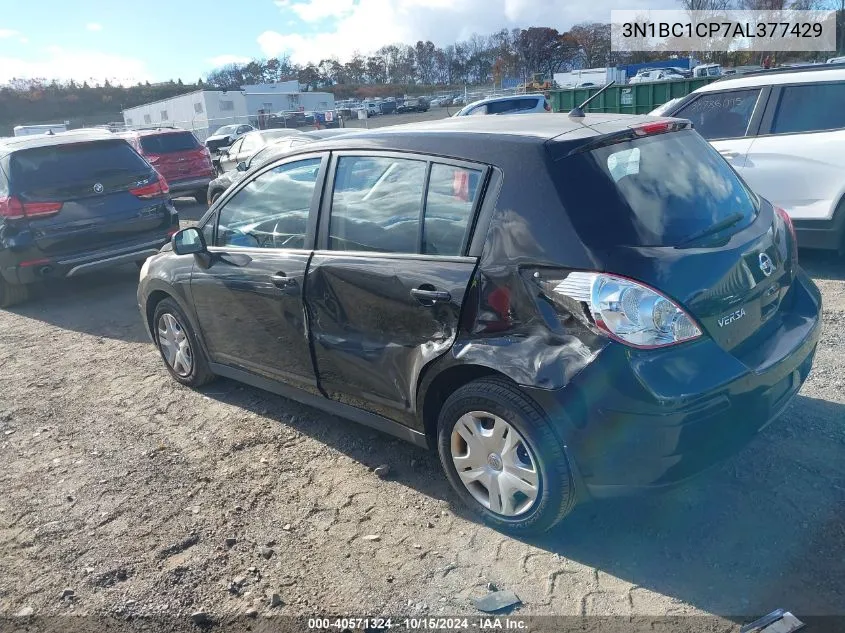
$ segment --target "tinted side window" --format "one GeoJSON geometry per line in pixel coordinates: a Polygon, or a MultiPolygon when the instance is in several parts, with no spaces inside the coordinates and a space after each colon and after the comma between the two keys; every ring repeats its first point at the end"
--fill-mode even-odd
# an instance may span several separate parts
{"type": "Polygon", "coordinates": [[[319,157],[282,165],[263,173],[255,178],[233,196],[220,211],[216,246],[239,246],[269,248],[304,248],[307,223],[321,162],[319,157]]]}
{"type": "Polygon", "coordinates": [[[419,248],[419,222],[426,171],[426,161],[383,157],[344,156],[339,159],[335,179],[329,233],[329,248],[333,250],[353,250],[397,253],[417,253],[419,248]]]}
{"type": "Polygon", "coordinates": [[[745,136],[749,123],[760,93],[760,88],[705,94],[679,110],[673,116],[689,119],[693,124],[696,130],[706,139],[713,139],[736,138],[745,136]]]}
{"type": "Polygon", "coordinates": [[[242,146],[243,143],[243,139],[238,139],[230,146],[229,151],[230,154],[237,154],[240,150],[242,146]]]}
{"type": "Polygon", "coordinates": [[[478,170],[473,170],[441,164],[432,164],[425,210],[423,241],[423,253],[436,255],[455,256],[461,255],[467,230],[480,189],[482,172],[478,170]]]}
{"type": "Polygon", "coordinates": [[[772,127],[772,133],[785,133],[808,132],[845,128],[845,82],[833,84],[811,84],[785,87],[782,92],[772,127]]]}
{"type": "Polygon", "coordinates": [[[492,102],[487,104],[487,114],[500,114],[514,111],[518,109],[519,100],[505,100],[503,101],[492,102]]]}

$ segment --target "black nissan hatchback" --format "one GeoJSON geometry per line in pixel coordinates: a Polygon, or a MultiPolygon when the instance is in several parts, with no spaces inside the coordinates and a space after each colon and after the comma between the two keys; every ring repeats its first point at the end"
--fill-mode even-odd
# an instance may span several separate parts
{"type": "Polygon", "coordinates": [[[517,532],[545,531],[565,516],[579,499],[624,494],[676,484],[736,452],[785,408],[808,376],[820,331],[821,300],[818,290],[798,265],[795,236],[787,215],[753,193],[686,120],[597,114],[579,118],[543,115],[469,117],[384,129],[314,144],[261,166],[225,193],[195,228],[184,229],[142,269],[138,297],[142,318],[174,379],[198,387],[218,374],[281,394],[437,450],[447,476],[459,496],[493,526],[517,532]]]}

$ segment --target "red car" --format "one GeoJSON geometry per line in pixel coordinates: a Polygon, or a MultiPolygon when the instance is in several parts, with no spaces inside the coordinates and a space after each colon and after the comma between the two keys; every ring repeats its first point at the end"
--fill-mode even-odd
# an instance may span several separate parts
{"type": "Polygon", "coordinates": [[[172,196],[190,195],[202,204],[206,203],[206,194],[209,183],[216,177],[209,151],[199,142],[192,132],[178,129],[160,128],[128,132],[122,135],[167,181],[172,196]]]}

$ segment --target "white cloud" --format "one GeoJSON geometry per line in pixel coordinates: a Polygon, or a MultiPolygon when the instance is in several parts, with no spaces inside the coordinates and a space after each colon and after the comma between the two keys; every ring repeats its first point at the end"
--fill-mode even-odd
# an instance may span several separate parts
{"type": "Polygon", "coordinates": [[[276,5],[285,10],[290,9],[303,20],[307,22],[311,22],[329,18],[342,18],[352,13],[354,6],[354,0],[308,0],[297,2],[291,2],[291,0],[276,0],[276,5]]]}
{"type": "Polygon", "coordinates": [[[29,39],[26,37],[20,37],[19,39],[19,43],[23,44],[27,44],[29,43],[29,39]]]}
{"type": "Polygon", "coordinates": [[[101,24],[92,22],[87,24],[86,27],[87,30],[93,32],[97,32],[102,31],[103,28],[101,24]]]}
{"type": "Polygon", "coordinates": [[[0,29],[0,39],[7,39],[19,35],[18,31],[10,29],[0,29]]]}
{"type": "MultiPolygon", "coordinates": [[[[503,28],[525,28],[529,26],[550,26],[563,31],[580,22],[589,21],[609,22],[611,9],[618,7],[618,0],[594,0],[588,3],[576,3],[568,0],[371,0],[274,0],[285,15],[293,12],[306,22],[335,17],[337,22],[330,30],[312,34],[293,33],[287,34],[268,29],[258,37],[258,43],[264,55],[274,56],[287,52],[296,63],[318,62],[333,55],[346,60],[356,51],[366,54],[388,44],[399,42],[412,44],[419,40],[431,40],[437,45],[442,46],[467,38],[473,33],[488,35],[503,28]]],[[[674,8],[677,0],[626,0],[630,9],[674,8]]]]}
{"type": "Polygon", "coordinates": [[[216,68],[219,67],[232,64],[245,64],[251,61],[250,57],[228,54],[223,54],[208,59],[207,62],[216,68]]]}
{"type": "Polygon", "coordinates": [[[107,80],[115,84],[133,85],[139,82],[152,80],[152,76],[142,60],[88,51],[67,51],[51,45],[44,58],[38,60],[9,57],[0,57],[0,84],[8,82],[11,78],[37,78],[66,81],[73,79],[78,82],[101,83],[107,80]]]}

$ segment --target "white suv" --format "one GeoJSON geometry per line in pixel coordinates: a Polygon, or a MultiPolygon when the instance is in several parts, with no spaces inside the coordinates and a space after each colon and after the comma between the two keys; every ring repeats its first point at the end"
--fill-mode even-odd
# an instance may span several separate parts
{"type": "Polygon", "coordinates": [[[801,247],[841,250],[845,249],[845,99],[845,68],[821,65],[752,73],[712,83],[695,91],[663,112],[664,115],[690,119],[697,131],[712,144],[759,194],[786,211],[793,220],[801,247]]]}

